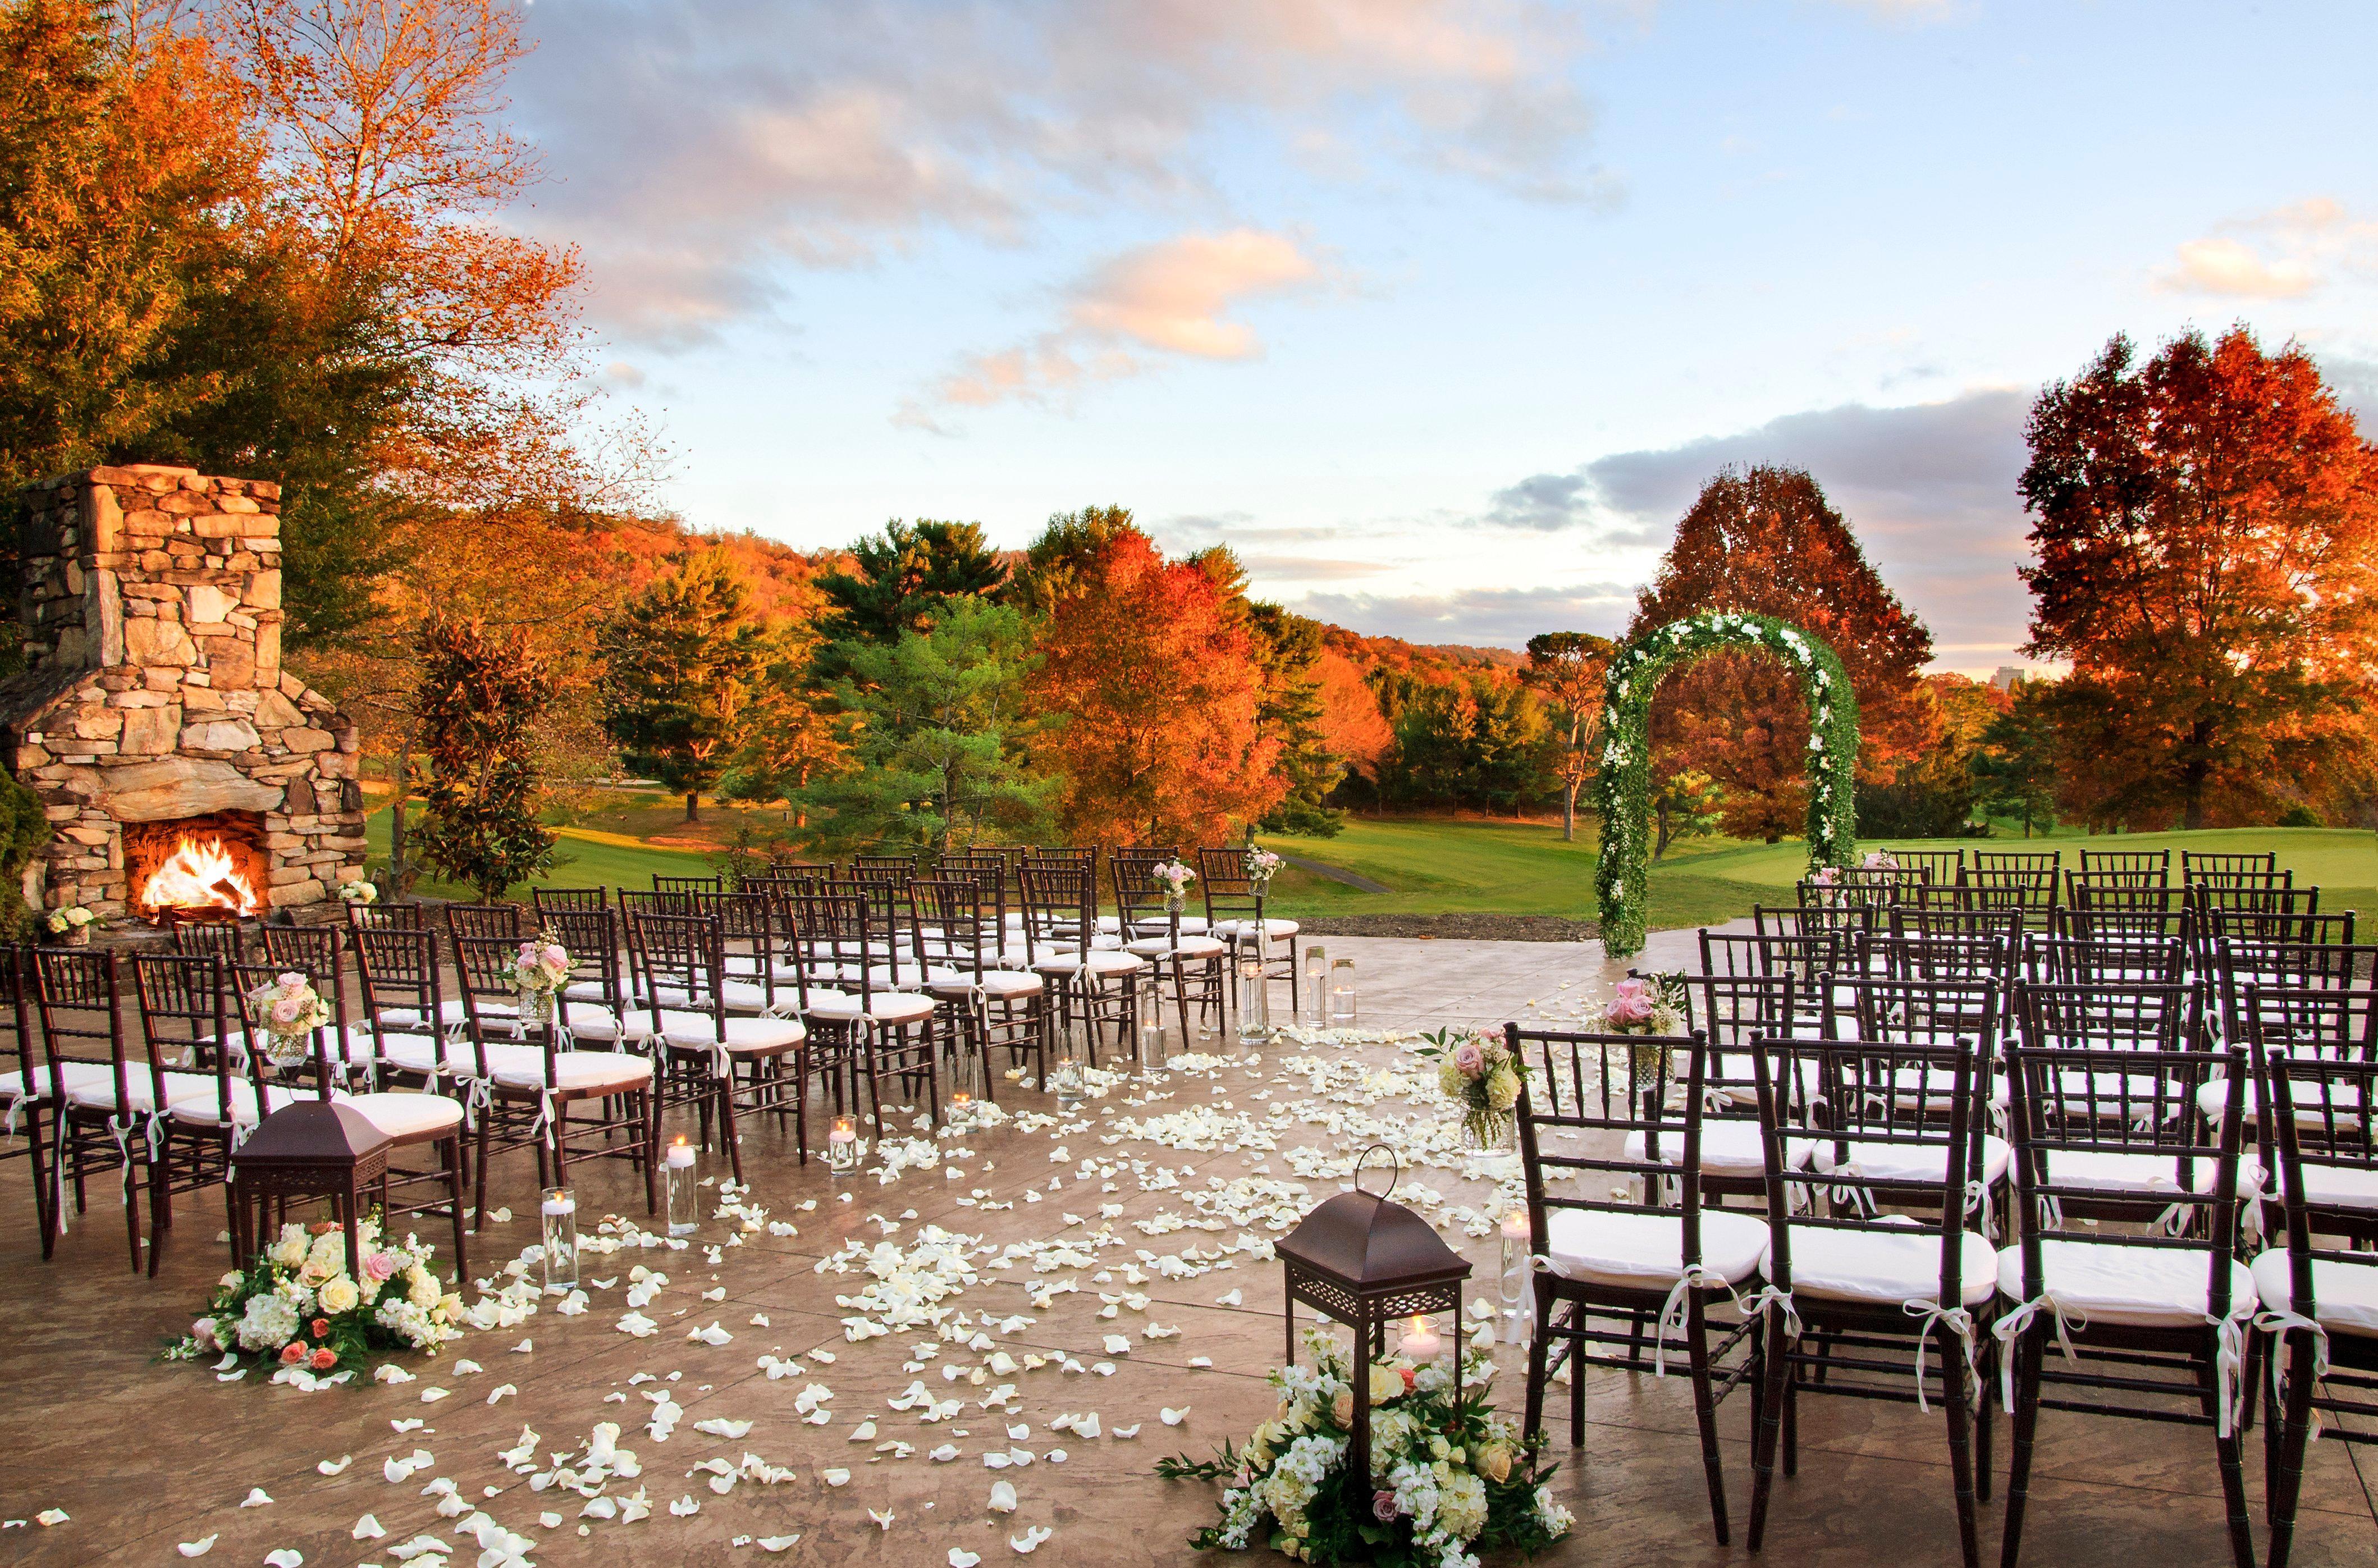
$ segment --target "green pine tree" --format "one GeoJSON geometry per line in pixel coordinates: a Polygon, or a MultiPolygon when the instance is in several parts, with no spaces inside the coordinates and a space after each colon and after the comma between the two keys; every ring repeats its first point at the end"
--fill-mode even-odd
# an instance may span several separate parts
{"type": "Polygon", "coordinates": [[[743,738],[751,684],[766,665],[765,633],[747,618],[748,593],[739,573],[723,551],[710,550],[681,559],[671,571],[628,602],[597,633],[604,729],[619,749],[624,766],[685,797],[687,822],[696,821],[701,793],[715,788],[743,738]]]}

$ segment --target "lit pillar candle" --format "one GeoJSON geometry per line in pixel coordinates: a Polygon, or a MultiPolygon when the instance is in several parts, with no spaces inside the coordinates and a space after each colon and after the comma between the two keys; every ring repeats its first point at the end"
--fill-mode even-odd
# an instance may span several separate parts
{"type": "Polygon", "coordinates": [[[1401,1348],[1404,1355],[1412,1361],[1426,1361],[1434,1358],[1441,1352],[1443,1345],[1442,1338],[1426,1316],[1415,1315],[1411,1320],[1401,1337],[1401,1348]]]}

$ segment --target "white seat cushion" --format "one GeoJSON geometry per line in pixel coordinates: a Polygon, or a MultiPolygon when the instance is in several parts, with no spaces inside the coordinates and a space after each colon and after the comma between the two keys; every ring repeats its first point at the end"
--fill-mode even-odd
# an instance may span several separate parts
{"type": "Polygon", "coordinates": [[[440,1138],[460,1127],[463,1118],[463,1107],[461,1101],[443,1095],[392,1092],[378,1092],[352,1096],[346,1102],[393,1140],[409,1140],[440,1138]]]}
{"type": "MultiPolygon", "coordinates": [[[[2378,1335],[2378,1263],[2363,1264],[2315,1258],[2312,1261],[2312,1285],[2316,1309],[2312,1315],[2324,1328],[2360,1335],[2378,1335]]],[[[2273,1248],[2257,1256],[2250,1272],[2261,1300],[2272,1307],[2293,1310],[2289,1252],[2284,1248],[2273,1248]]]]}
{"type": "MultiPolygon", "coordinates": [[[[1115,949],[1095,949],[1087,956],[1091,977],[1135,972],[1146,967],[1145,960],[1136,955],[1115,949]]],[[[1078,952],[1052,953],[1044,951],[1033,963],[1032,968],[1039,972],[1067,975],[1077,973],[1082,969],[1082,959],[1078,952]]]]}
{"type": "Polygon", "coordinates": [[[1039,975],[1023,971],[985,969],[979,984],[968,972],[946,969],[928,971],[925,982],[926,990],[937,995],[969,995],[979,990],[991,1000],[1012,1000],[1042,994],[1046,984],[1039,975]]]}
{"type": "MultiPolygon", "coordinates": [[[[2107,1150],[2052,1150],[2045,1152],[2049,1183],[2056,1186],[2110,1193],[2180,1194],[2180,1162],[2173,1155],[2107,1150]]],[[[2199,1194],[2212,1191],[2217,1174],[2217,1162],[2200,1157],[2191,1164],[2191,1185],[2199,1194]]],[[[2241,1185],[2248,1179],[2241,1169],[2241,1185]]]]}
{"type": "Polygon", "coordinates": [[[2378,1209],[2378,1171],[2356,1167],[2343,1167],[2305,1161],[2300,1167],[2307,1198],[2313,1205],[2336,1208],[2378,1209]]]}
{"type": "MultiPolygon", "coordinates": [[[[1633,1289],[1665,1290],[1683,1275],[1681,1215],[1672,1212],[1553,1209],[1547,1214],[1548,1267],[1567,1279],[1633,1289]]],[[[1733,1211],[1705,1208],[1700,1212],[1702,1267],[1711,1274],[1736,1285],[1755,1272],[1766,1248],[1769,1229],[1764,1222],[1733,1211]]]]}
{"type": "MultiPolygon", "coordinates": [[[[933,1012],[937,1004],[933,996],[909,993],[888,992],[872,994],[864,1015],[877,1024],[906,1024],[924,1019],[933,1012]]],[[[809,1015],[829,1021],[842,1021],[858,1018],[861,1012],[861,998],[856,995],[813,991],[810,995],[809,1015]]]]}
{"type": "Polygon", "coordinates": [[[569,983],[564,988],[562,995],[571,1002],[584,1001],[601,1003],[607,998],[604,983],[594,980],[581,980],[569,983]]]}
{"type": "MultiPolygon", "coordinates": [[[[553,1057],[555,1084],[560,1091],[588,1093],[610,1093],[644,1086],[652,1080],[653,1069],[650,1058],[617,1052],[557,1052],[553,1057]]],[[[509,1055],[502,1062],[493,1063],[495,1083],[506,1089],[543,1089],[546,1081],[542,1050],[531,1052],[537,1058],[533,1066],[509,1055]]]]}
{"type": "Polygon", "coordinates": [[[570,1002],[566,1007],[566,1024],[572,1039],[605,1043],[622,1041],[642,1042],[650,1039],[649,1013],[631,1012],[624,1019],[599,1003],[570,1002]]]}
{"type": "MultiPolygon", "coordinates": [[[[1793,1224],[1788,1236],[1792,1263],[1791,1291],[1796,1297],[1888,1304],[1933,1299],[1940,1289],[1941,1242],[1937,1229],[1910,1224],[1877,1229],[1838,1229],[1793,1224]]],[[[1971,1307],[1986,1302],[1999,1286],[1999,1253],[1987,1239],[1969,1230],[1960,1233],[1963,1248],[1960,1268],[1961,1304],[1971,1307]]],[[[1762,1271],[1772,1277],[1771,1259],[1762,1260],[1762,1271]]]]}
{"type": "MultiPolygon", "coordinates": [[[[1704,1119],[1701,1129],[1700,1171],[1708,1175],[1735,1177],[1759,1176],[1764,1173],[1765,1162],[1759,1124],[1734,1118],[1704,1119]]],[[[1663,1129],[1660,1147],[1662,1163],[1671,1164],[1681,1163],[1684,1141],[1682,1124],[1663,1129]]],[[[1623,1158],[1629,1161],[1644,1161],[1649,1141],[1644,1131],[1631,1131],[1625,1140],[1623,1158]]],[[[1787,1140],[1785,1156],[1796,1169],[1807,1165],[1814,1145],[1803,1140],[1787,1140]]]]}
{"type": "MultiPolygon", "coordinates": [[[[767,989],[754,981],[727,979],[723,981],[720,988],[725,1006],[730,1009],[763,1010],[769,1004],[767,989]]],[[[695,996],[681,987],[664,984],[654,989],[663,1008],[705,1007],[710,1000],[705,993],[695,996]]]]}
{"type": "MultiPolygon", "coordinates": [[[[126,1104],[119,1106],[113,1073],[103,1070],[80,1083],[68,1082],[68,1104],[78,1110],[109,1110],[120,1115],[146,1114],[158,1109],[156,1081],[145,1063],[126,1067],[126,1104]]],[[[211,1107],[218,1097],[217,1081],[211,1074],[172,1072],[163,1074],[163,1089],[168,1106],[183,1101],[196,1102],[202,1098],[211,1107]]]]}
{"type": "MultiPolygon", "coordinates": [[[[440,998],[438,1011],[440,1027],[457,1031],[466,1026],[470,1016],[467,1005],[459,997],[440,998]]],[[[389,1028],[398,1029],[419,1026],[423,1020],[420,1009],[409,1007],[382,1007],[379,1013],[380,1021],[389,1028]]],[[[517,1005],[498,1002],[490,998],[482,998],[477,1007],[482,1019],[512,1019],[518,1016],[517,1005]]]]}
{"type": "MultiPolygon", "coordinates": [[[[1856,1166],[1855,1174],[1870,1180],[1937,1185],[1945,1179],[1947,1149],[1940,1145],[1909,1145],[1855,1140],[1847,1143],[1848,1164],[1856,1166]]],[[[1994,1186],[2005,1177],[2011,1160],[2011,1145],[1995,1136],[1983,1136],[1982,1179],[1994,1186]]],[[[1812,1156],[1815,1169],[1829,1173],[1842,1168],[1841,1145],[1821,1139],[1815,1143],[1812,1156]]]]}
{"type": "Polygon", "coordinates": [[[723,1039],[712,1016],[704,1013],[665,1012],[661,1013],[662,1037],[668,1045],[681,1049],[710,1050],[723,1043],[728,1051],[757,1054],[786,1049],[799,1044],[806,1037],[806,1028],[799,1019],[764,1017],[731,1017],[724,1020],[723,1039]]]}
{"type": "Polygon", "coordinates": [[[1210,937],[1194,936],[1184,934],[1176,945],[1167,935],[1135,940],[1127,944],[1123,950],[1145,959],[1157,959],[1174,958],[1193,961],[1220,957],[1228,951],[1226,943],[1210,937]]]}
{"type": "MultiPolygon", "coordinates": [[[[0,1109],[21,1099],[47,1103],[51,1096],[53,1080],[46,1067],[0,1075],[0,1109]],[[27,1088],[29,1071],[31,1089],[27,1088]]],[[[105,1086],[112,1100],[113,1067],[100,1064],[70,1061],[57,1064],[70,1096],[76,1089],[97,1084],[105,1086]]]]}
{"type": "MultiPolygon", "coordinates": [[[[2095,1323],[2150,1327],[2189,1327],[2202,1324],[2206,1317],[2210,1270],[2204,1249],[2131,1247],[2050,1236],[2040,1242],[2044,1290],[2062,1313],[2095,1323]]],[[[2010,1248],[1999,1260],[1999,1288],[2012,1301],[2028,1299],[2020,1248],[2010,1248]]],[[[2229,1260],[2232,1315],[2251,1311],[2257,1299],[2253,1278],[2246,1267],[2229,1260]]]]}
{"type": "MultiPolygon", "coordinates": [[[[1253,936],[1257,923],[1250,919],[1218,921],[1208,929],[1215,935],[1232,937],[1253,936]]],[[[1282,939],[1298,934],[1300,929],[1297,922],[1267,914],[1261,923],[1267,939],[1282,939]]]]}
{"type": "MultiPolygon", "coordinates": [[[[224,1107],[215,1081],[210,1076],[168,1074],[169,1115],[174,1121],[201,1126],[222,1126],[224,1107]]],[[[253,1128],[260,1119],[256,1085],[235,1078],[227,1083],[231,1124],[253,1128]]],[[[265,1114],[282,1109],[299,1100],[318,1098],[312,1091],[269,1086],[264,1091],[265,1114]]],[[[345,1102],[350,1096],[334,1089],[331,1099],[345,1102]]]]}
{"type": "MultiPolygon", "coordinates": [[[[2196,1100],[2201,1113],[2216,1123],[2226,1115],[2229,1087],[2227,1080],[2216,1079],[2199,1087],[2196,1100]]],[[[2319,1105],[2302,1104],[2312,1091],[2310,1086],[2295,1085],[2299,1126],[2323,1126],[2326,1115],[2319,1105]]],[[[2340,1112],[2360,1104],[2360,1092],[2353,1084],[2336,1084],[2328,1094],[2340,1112]]],[[[2251,1123],[2259,1117],[2261,1085],[2250,1079],[2244,1089],[2244,1118],[2251,1123]]],[[[2340,1121],[2351,1119],[2340,1115],[2340,1121]]]]}
{"type": "MultiPolygon", "coordinates": [[[[426,1035],[387,1033],[380,1036],[378,1043],[378,1059],[385,1065],[403,1070],[428,1075],[439,1071],[439,1049],[437,1041],[426,1035]]],[[[474,1060],[466,1049],[454,1054],[450,1060],[450,1068],[460,1074],[475,1073],[474,1060]]]]}

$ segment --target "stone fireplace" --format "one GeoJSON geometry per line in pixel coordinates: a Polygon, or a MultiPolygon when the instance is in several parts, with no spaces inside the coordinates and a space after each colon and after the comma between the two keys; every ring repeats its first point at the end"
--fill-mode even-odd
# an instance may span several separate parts
{"type": "Polygon", "coordinates": [[[29,874],[28,899],[47,909],[80,903],[103,920],[162,919],[169,908],[305,911],[327,919],[340,882],[361,878],[366,847],[354,728],[323,697],[281,668],[280,487],[269,482],[202,476],[188,468],[134,464],[60,476],[28,488],[19,551],[26,669],[0,687],[0,763],[42,800],[55,835],[29,874]]]}

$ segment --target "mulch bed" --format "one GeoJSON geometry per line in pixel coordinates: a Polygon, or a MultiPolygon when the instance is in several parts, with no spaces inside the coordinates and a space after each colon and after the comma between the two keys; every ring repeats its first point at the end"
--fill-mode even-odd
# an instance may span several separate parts
{"type": "Polygon", "coordinates": [[[1447,913],[1431,915],[1379,914],[1298,919],[1301,932],[1311,935],[1551,942],[1583,942],[1598,935],[1597,923],[1547,915],[1520,915],[1488,913],[1447,913]]]}

